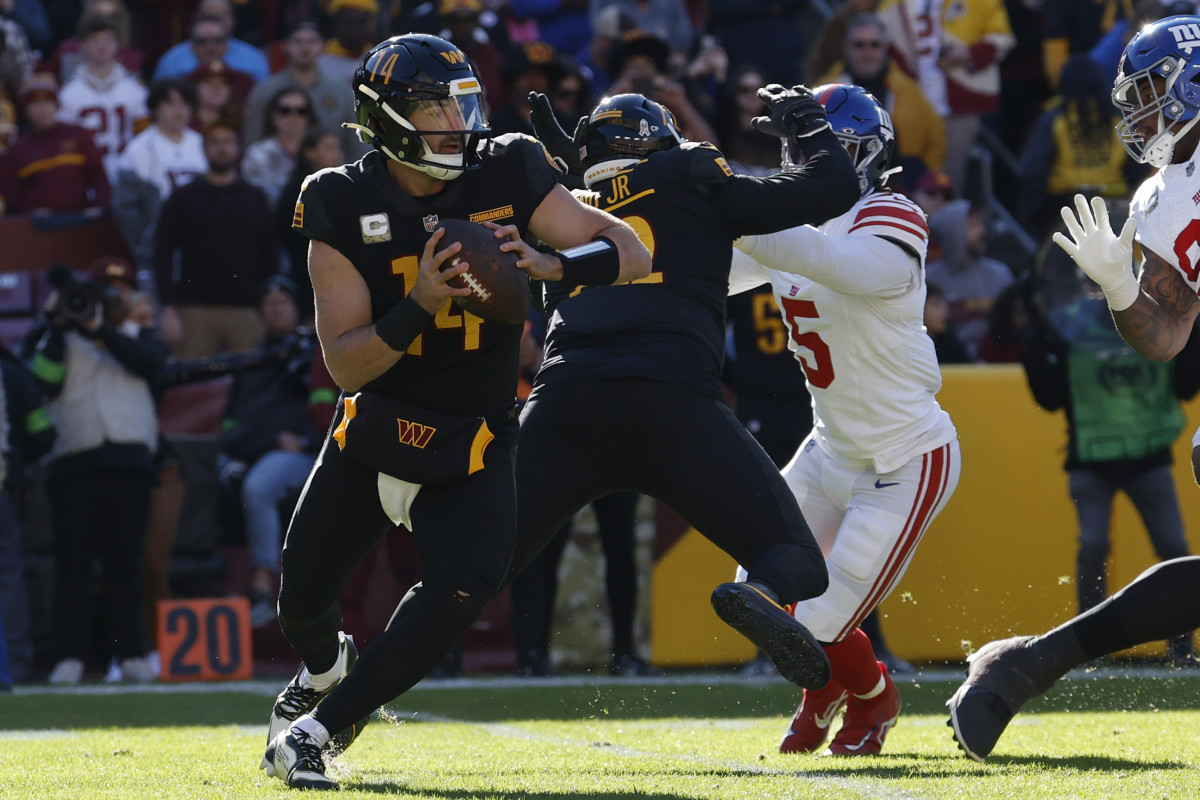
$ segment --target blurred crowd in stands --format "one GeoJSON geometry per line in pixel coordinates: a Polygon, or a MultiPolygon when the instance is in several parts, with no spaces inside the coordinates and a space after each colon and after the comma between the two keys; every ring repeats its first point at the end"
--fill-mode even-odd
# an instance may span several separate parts
{"type": "MultiPolygon", "coordinates": [[[[605,93],[641,92],[672,109],[686,138],[715,142],[738,172],[765,175],[779,169],[779,142],[751,130],[750,120],[764,110],[755,90],[766,84],[858,82],[892,112],[902,172],[892,181],[925,209],[932,234],[926,325],[943,363],[1016,363],[1052,309],[1070,301],[1075,274],[1043,246],[1058,224],[1058,208],[1077,191],[1105,196],[1118,210],[1142,176],[1119,144],[1109,94],[1123,44],[1144,21],[1197,10],[1192,0],[446,0],[380,3],[374,0],[0,0],[0,222],[79,240],[80,262],[63,266],[0,242],[0,320],[8,463],[0,509],[0,619],[8,666],[0,684],[42,678],[73,684],[99,663],[108,680],[148,680],[154,677],[154,602],[176,592],[231,591],[249,596],[255,630],[272,629],[282,532],[329,424],[338,395],[311,331],[313,306],[304,239],[291,230],[295,199],[306,175],[360,158],[368,149],[353,131],[352,74],[366,50],[386,36],[416,30],[453,40],[478,67],[493,131],[530,133],[528,93],[546,92],[566,131],[605,93]],[[232,542],[245,554],[237,564],[212,555],[232,542]],[[217,423],[203,417],[215,401],[217,423]]],[[[619,674],[652,674],[633,638],[633,496],[597,506],[614,609],[610,668],[619,674]]],[[[786,456],[802,437],[808,398],[787,350],[778,370],[750,368],[731,333],[729,385],[752,432],[757,413],[787,416],[795,427],[763,445],[786,456]]],[[[548,617],[544,606],[517,635],[523,674],[548,674],[548,617]]],[[[522,586],[519,604],[552,604],[561,540],[547,558],[542,585],[522,586]]],[[[365,568],[346,592],[347,617],[366,625],[365,568]]],[[[400,583],[415,569],[410,551],[397,544],[388,565],[400,583]]],[[[542,320],[529,323],[527,369],[536,369],[542,320]]],[[[757,301],[732,315],[762,324],[757,301]]]]}

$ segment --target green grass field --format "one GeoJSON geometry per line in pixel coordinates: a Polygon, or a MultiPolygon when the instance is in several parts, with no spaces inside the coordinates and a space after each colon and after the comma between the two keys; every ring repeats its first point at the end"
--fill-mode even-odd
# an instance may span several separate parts
{"type": "MultiPolygon", "coordinates": [[[[990,798],[1173,800],[1200,797],[1200,671],[1156,673],[1103,670],[1063,681],[1013,722],[990,760],[982,766],[964,757],[954,745],[942,706],[962,673],[940,672],[901,685],[905,709],[881,756],[853,759],[778,754],[777,745],[799,693],[782,681],[743,681],[723,673],[689,674],[651,681],[478,679],[421,684],[388,710],[389,720],[376,720],[330,771],[343,781],[343,797],[473,798],[478,800],[530,798],[695,798],[699,799],[856,798],[984,800],[990,798]]],[[[140,691],[90,687],[70,692],[34,687],[0,698],[0,799],[109,798],[121,800],[291,798],[297,794],[258,770],[272,695],[283,685],[281,681],[218,686],[155,686],[140,691]]]]}

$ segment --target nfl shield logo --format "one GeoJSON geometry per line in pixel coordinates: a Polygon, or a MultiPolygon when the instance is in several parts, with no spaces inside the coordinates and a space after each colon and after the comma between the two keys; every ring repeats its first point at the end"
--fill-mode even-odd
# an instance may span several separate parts
{"type": "Polygon", "coordinates": [[[431,214],[424,217],[422,221],[425,230],[431,233],[435,231],[439,224],[439,217],[435,214],[431,214]]]}

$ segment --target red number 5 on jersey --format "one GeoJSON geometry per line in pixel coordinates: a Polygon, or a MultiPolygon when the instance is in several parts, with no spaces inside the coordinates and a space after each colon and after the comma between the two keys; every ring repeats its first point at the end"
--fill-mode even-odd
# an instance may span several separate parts
{"type": "MultiPolygon", "coordinates": [[[[811,360],[798,356],[802,368],[810,384],[815,387],[823,389],[828,388],[835,378],[834,370],[830,350],[817,332],[813,331],[800,332],[798,323],[794,322],[790,326],[792,339],[796,345],[811,351],[811,360]]],[[[788,318],[793,320],[819,318],[819,314],[815,305],[812,301],[787,298],[781,298],[784,311],[788,318]]]]}
{"type": "Polygon", "coordinates": [[[1196,256],[1200,254],[1200,220],[1192,219],[1175,240],[1174,251],[1181,269],[1189,282],[1194,284],[1200,274],[1200,265],[1198,265],[1196,256]]]}

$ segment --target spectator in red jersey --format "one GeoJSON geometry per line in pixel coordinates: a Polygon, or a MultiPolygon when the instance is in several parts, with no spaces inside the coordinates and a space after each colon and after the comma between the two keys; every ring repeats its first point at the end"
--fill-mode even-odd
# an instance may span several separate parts
{"type": "Polygon", "coordinates": [[[79,126],[56,121],[56,115],[59,108],[58,86],[52,75],[39,73],[21,86],[18,99],[29,128],[0,160],[0,201],[10,214],[42,214],[79,212],[95,217],[105,212],[110,200],[110,187],[100,154],[89,131],[79,126]]]}

